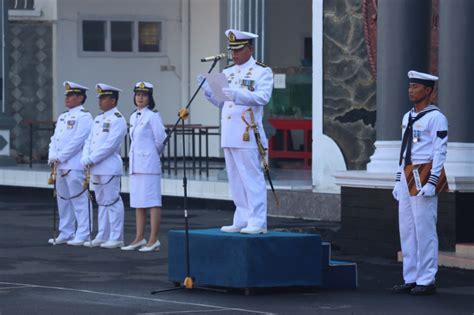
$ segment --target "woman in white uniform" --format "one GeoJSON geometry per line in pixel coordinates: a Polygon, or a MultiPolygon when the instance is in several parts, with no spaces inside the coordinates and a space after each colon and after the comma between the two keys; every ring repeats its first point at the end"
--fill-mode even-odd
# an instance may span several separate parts
{"type": "Polygon", "coordinates": [[[136,236],[131,244],[122,248],[122,250],[133,250],[138,249],[143,252],[156,251],[160,249],[160,243],[158,239],[158,235],[161,218],[161,168],[160,155],[163,149],[163,142],[166,137],[165,127],[157,110],[154,110],[153,85],[147,82],[139,82],[135,85],[134,92],[134,102],[137,109],[132,114],[130,118],[130,136],[131,142],[129,156],[129,169],[130,175],[129,179],[130,201],[130,206],[136,209],[136,236]],[[151,229],[148,241],[144,238],[144,233],[146,222],[146,209],[150,209],[150,221],[151,229]]]}

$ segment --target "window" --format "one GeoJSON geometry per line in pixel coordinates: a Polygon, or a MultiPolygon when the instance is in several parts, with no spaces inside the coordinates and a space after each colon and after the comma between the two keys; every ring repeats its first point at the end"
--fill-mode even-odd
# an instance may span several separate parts
{"type": "Polygon", "coordinates": [[[108,20],[97,18],[85,18],[81,20],[80,33],[82,37],[82,46],[79,53],[85,56],[136,56],[155,56],[163,51],[162,39],[162,22],[149,20],[135,20],[128,18],[115,18],[108,20]]]}
{"type": "Polygon", "coordinates": [[[161,23],[157,22],[139,22],[139,52],[156,52],[160,51],[160,40],[161,28],[160,30],[161,23]]]}
{"type": "Polygon", "coordinates": [[[111,51],[124,52],[132,52],[132,22],[112,21],[111,24],[111,51]]]}
{"type": "Polygon", "coordinates": [[[9,9],[12,10],[34,10],[34,0],[9,0],[9,9]]]}
{"type": "Polygon", "coordinates": [[[89,20],[87,21],[83,21],[82,25],[83,45],[83,51],[92,51],[96,52],[105,51],[105,21],[95,21],[89,20]]]}

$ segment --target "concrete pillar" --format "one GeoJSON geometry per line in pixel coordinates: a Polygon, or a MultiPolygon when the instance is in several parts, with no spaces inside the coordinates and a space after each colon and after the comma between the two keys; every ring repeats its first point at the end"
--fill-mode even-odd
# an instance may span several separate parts
{"type": "Polygon", "coordinates": [[[474,176],[474,161],[472,157],[474,153],[474,125],[472,121],[474,114],[474,107],[472,99],[472,77],[474,73],[474,60],[472,56],[474,49],[474,21],[472,17],[474,13],[474,0],[440,0],[439,32],[439,73],[438,94],[439,106],[449,121],[449,133],[448,156],[446,166],[448,176],[474,176]]]}
{"type": "Polygon", "coordinates": [[[429,66],[431,15],[431,0],[379,0],[377,18],[377,106],[376,129],[376,149],[371,161],[367,166],[367,172],[391,172],[396,170],[400,145],[401,133],[400,125],[403,114],[413,106],[408,99],[408,81],[407,74],[408,70],[427,71],[429,66]]]}

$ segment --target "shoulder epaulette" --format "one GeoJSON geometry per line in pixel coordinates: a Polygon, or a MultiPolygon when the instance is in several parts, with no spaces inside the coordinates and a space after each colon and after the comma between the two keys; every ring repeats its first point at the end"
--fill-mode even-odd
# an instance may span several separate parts
{"type": "Polygon", "coordinates": [[[260,66],[265,68],[269,66],[261,62],[257,61],[256,60],[256,64],[260,66]]]}
{"type": "Polygon", "coordinates": [[[67,110],[66,110],[61,113],[62,114],[67,113],[69,111],[67,110]]]}
{"type": "Polygon", "coordinates": [[[87,112],[88,114],[89,110],[85,109],[81,109],[81,112],[87,112]]]}
{"type": "Polygon", "coordinates": [[[115,112],[114,114],[115,116],[120,118],[121,117],[123,116],[118,112],[115,112]]]}
{"type": "Polygon", "coordinates": [[[235,66],[235,64],[231,64],[227,66],[223,69],[225,69],[230,68],[234,66],[235,66]]]}
{"type": "Polygon", "coordinates": [[[156,109],[151,110],[155,113],[156,113],[160,112],[156,109]]]}
{"type": "Polygon", "coordinates": [[[97,116],[102,115],[105,113],[103,112],[102,112],[97,115],[97,116]]]}

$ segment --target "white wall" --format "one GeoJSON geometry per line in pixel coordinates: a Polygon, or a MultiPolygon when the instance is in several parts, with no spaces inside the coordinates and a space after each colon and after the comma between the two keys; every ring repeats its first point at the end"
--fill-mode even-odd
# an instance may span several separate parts
{"type": "MultiPolygon", "coordinates": [[[[67,79],[90,87],[86,107],[95,115],[99,113],[94,86],[99,82],[107,83],[122,89],[118,108],[127,118],[135,108],[133,104],[133,87],[136,82],[142,80],[151,82],[155,85],[154,97],[165,124],[175,124],[177,117],[177,111],[186,104],[197,86],[196,81],[197,74],[207,71],[209,64],[201,64],[200,57],[218,53],[219,44],[224,32],[219,29],[219,0],[133,0],[62,0],[57,3],[58,20],[54,28],[54,98],[55,102],[53,110],[55,117],[64,110],[64,97],[61,83],[67,79]],[[153,17],[163,22],[164,55],[159,57],[119,57],[107,55],[95,57],[80,56],[81,39],[79,37],[80,17],[102,17],[106,19],[116,17],[153,17]],[[162,64],[175,66],[176,71],[161,71],[162,64]]],[[[219,111],[206,101],[200,92],[191,108],[191,123],[210,125],[220,125],[219,111]]],[[[220,138],[211,136],[211,155],[216,156],[220,154],[219,146],[220,138]]]]}
{"type": "Polygon", "coordinates": [[[94,115],[99,113],[95,91],[95,84],[99,82],[107,83],[122,89],[119,101],[119,109],[127,118],[135,108],[133,104],[133,86],[138,81],[148,81],[155,85],[154,97],[165,123],[171,123],[176,115],[177,110],[180,106],[181,38],[181,19],[180,1],[166,0],[136,0],[132,1],[124,0],[105,0],[101,1],[93,0],[62,0],[58,2],[58,19],[55,31],[55,57],[54,81],[56,108],[55,113],[62,112],[64,95],[61,83],[66,80],[70,80],[83,84],[92,90],[88,93],[87,107],[94,115]],[[93,16],[106,18],[121,17],[153,17],[163,22],[164,55],[159,57],[111,57],[106,55],[97,57],[88,57],[80,56],[79,51],[82,40],[79,36],[80,16],[93,16]],[[177,71],[160,71],[161,65],[175,65],[177,71]]]}
{"type": "MultiPolygon", "coordinates": [[[[220,42],[225,39],[224,30],[220,29],[220,0],[192,0],[190,3],[190,10],[191,14],[190,19],[190,97],[198,86],[196,79],[197,75],[208,71],[212,63],[200,63],[202,57],[219,54],[220,42]]],[[[220,126],[220,114],[219,110],[206,100],[201,91],[191,106],[191,122],[193,123],[214,126],[220,126]]],[[[210,156],[220,156],[220,137],[212,136],[210,139],[210,156]]],[[[212,72],[217,73],[224,64],[222,60],[212,72]]]]}

